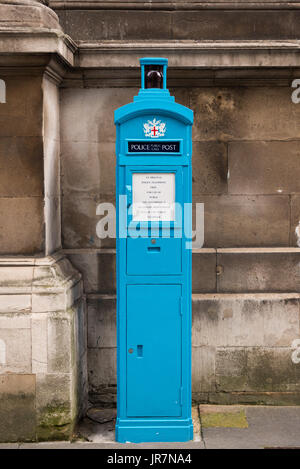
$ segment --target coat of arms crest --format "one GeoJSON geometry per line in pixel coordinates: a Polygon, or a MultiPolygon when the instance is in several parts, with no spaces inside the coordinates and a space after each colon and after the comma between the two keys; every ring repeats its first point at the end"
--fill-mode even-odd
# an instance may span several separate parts
{"type": "Polygon", "coordinates": [[[146,137],[157,138],[162,137],[165,135],[166,129],[166,123],[161,122],[161,121],[154,118],[152,121],[150,120],[143,124],[143,129],[146,137]]]}

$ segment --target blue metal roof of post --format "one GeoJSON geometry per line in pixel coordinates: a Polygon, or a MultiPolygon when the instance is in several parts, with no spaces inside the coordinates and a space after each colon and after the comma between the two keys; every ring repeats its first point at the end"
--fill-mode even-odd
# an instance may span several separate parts
{"type": "Polygon", "coordinates": [[[187,124],[192,125],[193,123],[193,111],[186,107],[173,101],[167,100],[169,99],[150,99],[149,100],[145,99],[128,104],[117,109],[114,114],[114,119],[116,124],[121,124],[128,120],[141,115],[145,114],[145,112],[150,113],[159,113],[163,115],[168,115],[177,119],[187,124]]]}
{"type": "Polygon", "coordinates": [[[140,58],[140,64],[143,65],[168,65],[168,60],[167,58],[157,57],[148,57],[144,58],[140,58]]]}

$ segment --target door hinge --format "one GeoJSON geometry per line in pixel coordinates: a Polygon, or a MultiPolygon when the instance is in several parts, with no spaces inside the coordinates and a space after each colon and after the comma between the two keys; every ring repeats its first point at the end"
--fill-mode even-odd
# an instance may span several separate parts
{"type": "Polygon", "coordinates": [[[180,406],[183,406],[183,387],[180,387],[180,400],[179,403],[180,401],[180,406]]]}
{"type": "Polygon", "coordinates": [[[179,311],[181,316],[183,316],[183,299],[184,298],[180,297],[179,304],[179,311]]]}

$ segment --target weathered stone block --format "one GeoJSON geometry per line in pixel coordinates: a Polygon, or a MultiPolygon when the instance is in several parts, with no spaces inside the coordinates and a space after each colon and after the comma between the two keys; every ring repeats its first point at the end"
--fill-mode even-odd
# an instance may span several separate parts
{"type": "Polygon", "coordinates": [[[35,440],[35,431],[36,427],[35,416],[35,375],[31,374],[0,374],[0,441],[4,442],[27,441],[31,441],[35,440]]]}
{"type": "Polygon", "coordinates": [[[26,198],[0,198],[0,223],[1,227],[0,236],[0,254],[29,254],[40,253],[44,249],[43,197],[28,197],[26,198]]]}
{"type": "Polygon", "coordinates": [[[247,40],[296,38],[298,28],[300,23],[299,12],[296,13],[291,11],[283,10],[278,15],[278,10],[268,10],[267,16],[264,10],[250,10],[246,12],[242,9],[207,9],[209,10],[187,11],[175,11],[172,17],[172,37],[178,39],[211,40],[247,40]]]}
{"type": "Polygon", "coordinates": [[[7,24],[13,28],[17,27],[20,28],[32,28],[33,30],[42,28],[46,28],[60,30],[60,26],[58,22],[58,16],[49,8],[47,8],[45,4],[38,2],[37,3],[28,1],[29,2],[8,3],[0,5],[1,19],[6,26],[7,24]]]}
{"type": "Polygon", "coordinates": [[[0,373],[4,373],[8,372],[13,373],[31,373],[31,332],[29,328],[22,329],[20,328],[12,329],[14,328],[0,328],[0,339],[5,345],[5,353],[2,354],[2,363],[0,363],[0,373]]]}
{"type": "MultiPolygon", "coordinates": [[[[268,307],[261,309],[265,309],[264,314],[264,345],[267,347],[290,347],[294,340],[300,337],[300,327],[299,308],[300,302],[299,298],[292,297],[292,294],[291,297],[287,297],[277,301],[270,301],[268,307]]],[[[263,306],[267,305],[267,301],[263,301],[263,306]]]]}
{"type": "Polygon", "coordinates": [[[48,361],[48,353],[47,355],[48,347],[48,315],[44,313],[36,313],[32,315],[31,325],[32,345],[32,373],[47,373],[48,361]]]}
{"type": "Polygon", "coordinates": [[[31,308],[31,296],[29,295],[14,295],[9,294],[5,295],[1,295],[0,310],[0,312],[9,313],[29,312],[31,308]]]}
{"type": "Polygon", "coordinates": [[[42,135],[42,98],[43,98],[41,85],[42,79],[40,76],[23,76],[20,80],[20,76],[5,76],[7,97],[5,105],[0,106],[0,136],[3,137],[28,137],[36,137],[42,135]]]}
{"type": "Polygon", "coordinates": [[[300,391],[300,366],[292,362],[291,355],[292,352],[290,348],[274,348],[252,349],[247,350],[247,356],[248,370],[247,374],[248,390],[253,391],[285,391],[289,392],[300,391]]]}
{"type": "Polygon", "coordinates": [[[264,9],[258,9],[248,10],[246,15],[244,9],[232,8],[227,9],[215,8],[200,9],[192,5],[187,10],[180,6],[185,2],[178,2],[179,8],[174,4],[175,11],[171,11],[151,9],[151,1],[147,9],[138,11],[111,8],[111,10],[85,10],[61,9],[57,10],[61,24],[66,32],[77,40],[162,40],[166,39],[183,40],[242,40],[275,39],[292,39],[298,38],[299,20],[298,10],[280,10],[280,16],[277,10],[269,9],[267,16],[264,9]]]}
{"type": "Polygon", "coordinates": [[[212,250],[211,251],[203,249],[203,250],[200,249],[193,252],[192,259],[192,290],[194,293],[207,292],[215,292],[216,290],[217,277],[216,272],[216,251],[212,250]]]}
{"type": "Polygon", "coordinates": [[[171,16],[169,12],[155,11],[150,13],[146,11],[123,10],[119,11],[110,10],[94,11],[90,12],[83,10],[67,10],[65,13],[65,31],[75,39],[86,40],[104,39],[105,40],[131,40],[141,38],[145,40],[162,39],[171,37],[171,16]]]}
{"type": "MultiPolygon", "coordinates": [[[[13,267],[8,265],[0,265],[0,290],[1,294],[10,293],[12,287],[15,293],[31,293],[33,273],[33,266],[18,266],[18,268],[13,267]]],[[[26,302],[26,308],[30,308],[30,302],[26,302]]],[[[22,304],[22,302],[19,303],[22,304]]]]}
{"type": "Polygon", "coordinates": [[[292,392],[299,391],[299,367],[291,361],[291,349],[287,348],[253,348],[236,348],[218,349],[217,354],[216,365],[217,387],[219,391],[253,391],[257,392],[262,391],[266,392],[273,391],[292,392]]]}
{"type": "Polygon", "coordinates": [[[250,250],[236,250],[232,252],[224,250],[218,250],[217,255],[217,262],[220,273],[217,278],[218,292],[258,292],[262,291],[271,292],[294,292],[299,291],[300,271],[300,253],[286,248],[263,251],[263,250],[248,249],[250,250]]]}
{"type": "Polygon", "coordinates": [[[168,86],[169,90],[171,95],[175,97],[175,101],[180,104],[185,105],[183,106],[189,107],[190,97],[190,92],[189,88],[185,87],[177,87],[168,86]]]}
{"type": "Polygon", "coordinates": [[[195,197],[194,202],[204,203],[204,233],[205,247],[237,247],[241,246],[245,247],[254,246],[289,246],[289,196],[232,196],[212,196],[202,196],[195,197]]]}
{"type": "Polygon", "coordinates": [[[109,250],[103,249],[104,250],[93,252],[92,250],[73,253],[67,255],[72,263],[83,275],[84,289],[86,293],[114,293],[116,289],[116,273],[115,258],[116,254],[113,250],[109,250]]]}
{"type": "Polygon", "coordinates": [[[0,330],[5,329],[30,329],[31,327],[31,315],[27,313],[24,314],[20,313],[12,313],[8,314],[0,314],[0,330]]]}
{"type": "Polygon", "coordinates": [[[218,194],[227,193],[227,174],[228,170],[227,163],[227,144],[220,142],[194,142],[193,147],[193,171],[192,175],[193,187],[193,195],[198,194],[218,194]]]}
{"type": "Polygon", "coordinates": [[[71,343],[72,327],[71,316],[57,313],[49,315],[48,320],[48,333],[47,337],[48,351],[48,365],[47,369],[48,373],[66,373],[70,372],[71,362],[71,343]]]}
{"type": "Polygon", "coordinates": [[[115,238],[108,237],[103,239],[99,238],[96,231],[97,224],[102,217],[102,216],[96,214],[97,206],[102,202],[115,203],[115,198],[113,194],[102,195],[98,197],[88,197],[80,195],[71,195],[69,194],[62,197],[62,225],[63,247],[66,248],[84,248],[115,247],[115,238]]]}
{"type": "Polygon", "coordinates": [[[43,182],[43,145],[41,137],[1,137],[0,144],[0,197],[19,197],[42,196],[44,191],[43,182]]]}
{"type": "Polygon", "coordinates": [[[66,295],[62,292],[53,293],[53,292],[49,293],[45,292],[46,293],[34,293],[32,296],[32,312],[35,313],[51,312],[62,311],[66,308],[66,295]]]}
{"type": "Polygon", "coordinates": [[[265,346],[274,347],[290,346],[293,340],[299,337],[300,332],[299,317],[299,299],[297,294],[264,294],[240,295],[228,294],[224,295],[219,294],[215,295],[193,295],[193,317],[192,340],[194,346],[239,347],[261,347],[265,346]]]}
{"type": "Polygon", "coordinates": [[[93,348],[112,347],[116,347],[116,298],[107,296],[102,298],[92,299],[88,299],[88,347],[93,348]]]}
{"type": "Polygon", "coordinates": [[[245,348],[218,348],[216,356],[216,385],[218,391],[243,391],[247,389],[247,354],[245,348]]]}
{"type": "Polygon", "coordinates": [[[300,153],[298,141],[288,141],[284,142],[280,141],[264,141],[262,142],[232,142],[228,144],[228,153],[230,177],[228,183],[228,187],[229,193],[236,194],[266,194],[300,192],[300,178],[299,159],[300,153]]]}
{"type": "Polygon", "coordinates": [[[36,399],[37,421],[37,436],[38,440],[50,440],[69,439],[72,433],[74,425],[71,412],[71,378],[69,374],[36,374],[36,399]]]}
{"type": "Polygon", "coordinates": [[[299,130],[297,124],[300,113],[300,108],[291,102],[291,87],[248,87],[208,88],[195,88],[191,89],[190,107],[195,111],[195,123],[193,129],[193,141],[218,141],[225,142],[235,140],[282,140],[295,139],[299,137],[299,130]]]}
{"type": "Polygon", "coordinates": [[[192,391],[197,393],[201,392],[215,391],[215,365],[216,349],[212,346],[204,346],[202,347],[192,347],[192,391]]]}
{"type": "Polygon", "coordinates": [[[61,131],[62,141],[83,142],[98,142],[102,143],[115,142],[115,128],[113,118],[113,114],[115,109],[131,101],[133,95],[137,94],[138,90],[134,88],[109,88],[87,89],[77,89],[64,89],[61,93],[61,131]],[[81,115],[81,119],[73,119],[77,115],[81,115]]]}
{"type": "Polygon", "coordinates": [[[81,192],[90,194],[107,193],[115,193],[115,144],[111,142],[82,142],[64,141],[62,145],[62,168],[64,189],[64,193],[69,192],[81,192]]]}
{"type": "Polygon", "coordinates": [[[90,392],[95,393],[104,385],[116,385],[116,348],[114,347],[112,348],[101,348],[97,349],[91,348],[88,349],[88,365],[89,387],[90,392]]]}
{"type": "Polygon", "coordinates": [[[259,301],[241,298],[231,295],[224,295],[209,299],[205,298],[206,295],[193,295],[193,321],[192,336],[194,345],[229,346],[244,346],[251,345],[262,346],[264,342],[263,327],[264,312],[259,301]],[[255,328],[252,327],[255,323],[255,328]]]}

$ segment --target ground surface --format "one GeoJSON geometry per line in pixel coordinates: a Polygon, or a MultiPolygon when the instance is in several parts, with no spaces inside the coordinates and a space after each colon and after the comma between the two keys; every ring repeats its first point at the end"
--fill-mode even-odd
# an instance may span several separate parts
{"type": "Polygon", "coordinates": [[[203,405],[193,407],[194,433],[194,441],[183,443],[168,443],[118,444],[114,441],[115,409],[109,409],[91,408],[86,417],[81,423],[78,430],[78,438],[73,442],[25,443],[0,444],[0,449],[12,448],[21,449],[30,449],[34,448],[45,449],[102,449],[129,448],[154,449],[158,448],[183,449],[252,449],[275,448],[300,448],[300,407],[233,406],[224,406],[203,405]]]}

